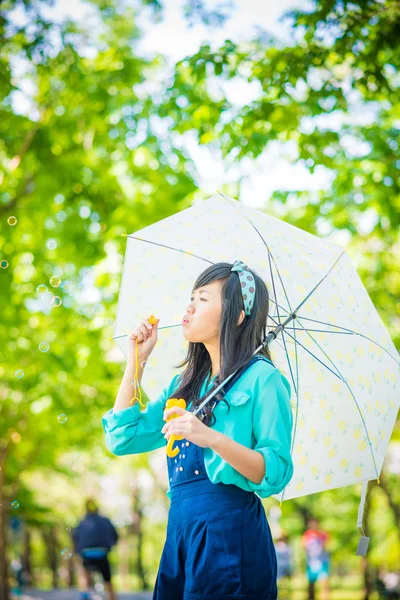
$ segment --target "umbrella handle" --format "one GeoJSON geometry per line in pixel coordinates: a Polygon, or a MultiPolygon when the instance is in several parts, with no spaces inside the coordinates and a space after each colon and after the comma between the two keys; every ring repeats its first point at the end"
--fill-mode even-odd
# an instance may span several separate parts
{"type": "MultiPolygon", "coordinates": [[[[166,447],[166,453],[168,457],[172,458],[176,456],[179,452],[179,447],[173,448],[173,445],[175,441],[183,439],[183,436],[173,435],[170,438],[166,447]]],[[[184,399],[171,398],[166,401],[166,409],[172,408],[176,406],[186,409],[186,403],[184,399]]],[[[172,414],[167,420],[167,422],[180,416],[177,414],[172,414]]]]}

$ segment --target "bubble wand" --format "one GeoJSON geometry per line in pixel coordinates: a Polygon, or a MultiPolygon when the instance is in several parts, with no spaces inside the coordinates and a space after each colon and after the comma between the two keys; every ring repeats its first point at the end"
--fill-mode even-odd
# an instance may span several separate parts
{"type": "MultiPolygon", "coordinates": [[[[138,361],[138,340],[136,337],[135,344],[135,370],[134,379],[132,383],[134,390],[135,394],[130,401],[131,405],[136,399],[142,408],[146,406],[142,401],[142,395],[140,383],[138,377],[139,362],[138,361]],[[138,389],[139,396],[136,394],[138,389]]],[[[156,324],[159,320],[153,315],[149,315],[148,322],[152,325],[156,324]]]]}

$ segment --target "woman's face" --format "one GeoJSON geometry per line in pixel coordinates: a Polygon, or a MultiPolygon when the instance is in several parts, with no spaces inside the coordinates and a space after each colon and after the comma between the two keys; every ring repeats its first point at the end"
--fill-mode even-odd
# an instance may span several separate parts
{"type": "Polygon", "coordinates": [[[217,280],[209,284],[202,286],[193,292],[186,313],[181,321],[184,338],[189,342],[206,343],[219,338],[220,323],[222,310],[222,280],[217,280]]]}

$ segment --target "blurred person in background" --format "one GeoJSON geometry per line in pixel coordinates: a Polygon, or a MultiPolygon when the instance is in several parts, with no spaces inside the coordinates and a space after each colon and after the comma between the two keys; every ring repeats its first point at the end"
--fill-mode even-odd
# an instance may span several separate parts
{"type": "Polygon", "coordinates": [[[389,571],[383,568],[379,569],[375,579],[375,586],[378,593],[379,598],[385,600],[400,600],[400,569],[396,572],[389,571]]]}
{"type": "Polygon", "coordinates": [[[288,542],[288,537],[286,534],[282,533],[279,538],[275,541],[275,547],[277,558],[277,574],[279,598],[283,600],[291,597],[291,578],[293,571],[293,554],[288,542]]]}
{"type": "Polygon", "coordinates": [[[315,600],[315,582],[321,581],[321,600],[329,600],[330,595],[329,582],[329,555],[327,551],[326,546],[329,537],[328,533],[321,529],[318,521],[315,517],[311,517],[308,522],[308,528],[304,533],[302,537],[302,544],[306,552],[308,586],[309,600],[315,600]]]}
{"type": "Polygon", "coordinates": [[[90,600],[89,590],[91,583],[91,573],[95,571],[99,572],[103,579],[108,600],[116,600],[116,596],[111,581],[111,571],[108,558],[108,554],[112,548],[118,541],[118,535],[115,528],[109,519],[99,514],[99,510],[96,502],[90,498],[86,502],[86,514],[77,527],[73,530],[72,535],[75,553],[81,557],[83,571],[81,575],[79,587],[81,592],[80,597],[81,600],[90,600]]]}

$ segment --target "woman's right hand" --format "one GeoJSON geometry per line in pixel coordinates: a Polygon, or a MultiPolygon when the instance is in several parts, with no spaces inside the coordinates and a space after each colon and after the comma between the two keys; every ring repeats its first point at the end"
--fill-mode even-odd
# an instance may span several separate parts
{"type": "Polygon", "coordinates": [[[148,319],[143,319],[136,327],[129,336],[129,360],[135,360],[136,356],[136,341],[137,339],[139,363],[148,359],[158,340],[158,327],[159,319],[157,319],[156,323],[152,325],[148,319]]]}

